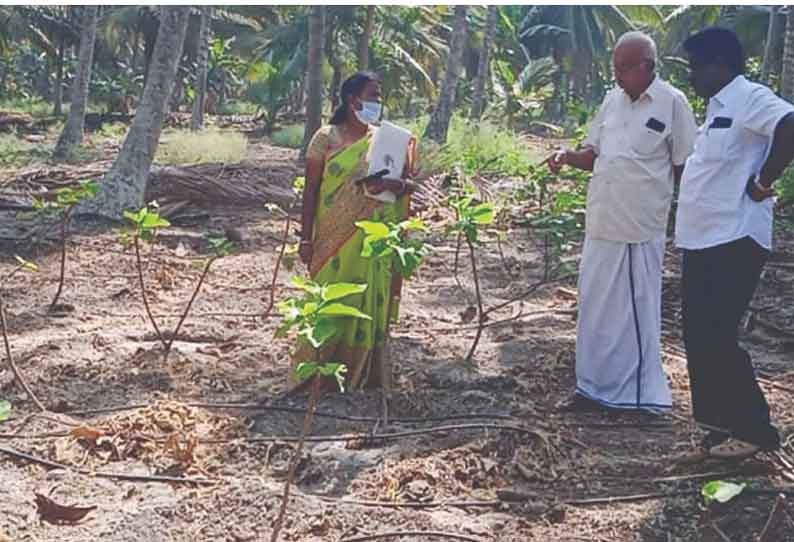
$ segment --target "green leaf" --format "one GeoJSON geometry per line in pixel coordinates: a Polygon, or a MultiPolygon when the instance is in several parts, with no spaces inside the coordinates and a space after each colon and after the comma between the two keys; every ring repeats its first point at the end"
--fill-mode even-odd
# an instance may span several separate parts
{"type": "Polygon", "coordinates": [[[352,295],[363,293],[367,288],[367,284],[343,283],[333,283],[324,288],[321,295],[323,301],[334,301],[352,295]]]}
{"type": "Polygon", "coordinates": [[[123,211],[123,216],[135,224],[139,224],[142,220],[145,209],[142,209],[136,212],[127,211],[127,210],[123,211]]]}
{"type": "Polygon", "coordinates": [[[743,491],[746,486],[745,483],[738,484],[717,480],[705,484],[702,489],[702,494],[707,504],[714,501],[725,503],[737,496],[743,491]]]}
{"type": "Polygon", "coordinates": [[[351,317],[371,320],[370,316],[353,307],[339,303],[332,303],[321,308],[318,312],[320,315],[330,317],[351,317]]]}
{"type": "Polygon", "coordinates": [[[494,209],[492,204],[488,203],[484,203],[474,207],[471,211],[471,216],[474,222],[481,225],[493,223],[494,215],[494,209]]]}
{"type": "Polygon", "coordinates": [[[385,224],[380,222],[364,221],[360,221],[355,223],[356,226],[364,231],[367,235],[378,239],[386,237],[389,235],[390,231],[389,227],[385,224]]]}
{"type": "Polygon", "coordinates": [[[4,400],[0,400],[0,422],[4,421],[9,418],[11,411],[11,405],[8,401],[4,400]]]}
{"type": "Polygon", "coordinates": [[[409,220],[404,221],[399,224],[399,229],[406,231],[429,231],[427,226],[419,217],[415,217],[409,220]]]}
{"type": "Polygon", "coordinates": [[[301,329],[298,333],[298,335],[305,337],[315,349],[320,348],[323,344],[337,333],[337,328],[335,322],[330,318],[319,318],[314,326],[307,326],[301,329]]]}
{"type": "Polygon", "coordinates": [[[323,289],[321,286],[314,282],[299,276],[295,276],[292,280],[293,285],[302,290],[314,296],[319,297],[321,296],[323,289]]]}
{"type": "Polygon", "coordinates": [[[169,221],[159,216],[159,214],[154,212],[148,212],[143,218],[141,225],[144,229],[148,229],[165,228],[171,226],[169,221]]]}
{"type": "Polygon", "coordinates": [[[320,367],[317,363],[311,362],[303,362],[298,364],[295,370],[295,375],[299,381],[304,381],[315,376],[320,371],[320,367]]]}

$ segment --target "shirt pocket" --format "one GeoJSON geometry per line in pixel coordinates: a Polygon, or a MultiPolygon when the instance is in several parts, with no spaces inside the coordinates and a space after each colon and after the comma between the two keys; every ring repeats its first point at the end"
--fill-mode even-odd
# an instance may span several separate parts
{"type": "Polygon", "coordinates": [[[648,157],[649,156],[657,156],[667,150],[666,140],[670,131],[668,119],[659,120],[656,116],[648,116],[641,123],[637,123],[629,135],[630,137],[630,146],[637,155],[648,157]]]}
{"type": "Polygon", "coordinates": [[[717,161],[725,158],[730,139],[734,129],[734,120],[729,117],[714,117],[709,124],[705,125],[701,128],[701,133],[698,139],[698,144],[701,156],[704,161],[717,161]]]}

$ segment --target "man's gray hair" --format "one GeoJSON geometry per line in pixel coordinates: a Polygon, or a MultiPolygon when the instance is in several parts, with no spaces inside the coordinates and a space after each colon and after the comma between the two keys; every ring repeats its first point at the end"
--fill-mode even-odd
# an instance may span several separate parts
{"type": "Polygon", "coordinates": [[[622,45],[633,44],[637,44],[641,46],[645,55],[647,60],[653,61],[655,66],[657,63],[657,48],[653,39],[648,35],[640,31],[630,31],[620,36],[615,46],[615,50],[622,45]]]}

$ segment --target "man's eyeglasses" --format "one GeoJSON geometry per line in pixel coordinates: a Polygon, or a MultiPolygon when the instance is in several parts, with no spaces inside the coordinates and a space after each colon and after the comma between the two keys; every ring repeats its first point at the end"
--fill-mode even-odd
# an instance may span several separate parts
{"type": "Polygon", "coordinates": [[[624,74],[628,73],[645,64],[649,62],[648,60],[642,60],[634,64],[628,66],[622,65],[613,65],[613,71],[616,75],[620,74],[624,74]]]}

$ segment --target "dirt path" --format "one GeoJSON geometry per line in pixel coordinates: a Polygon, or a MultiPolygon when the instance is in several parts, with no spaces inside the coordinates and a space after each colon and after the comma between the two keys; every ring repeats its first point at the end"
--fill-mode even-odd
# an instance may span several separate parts
{"type": "MultiPolygon", "coordinates": [[[[676,394],[673,416],[561,414],[553,406],[572,391],[575,330],[575,283],[542,286],[536,294],[492,314],[492,321],[513,320],[487,328],[472,368],[462,363],[475,331],[459,317],[470,305],[451,275],[452,243],[434,238],[437,247],[414,282],[408,284],[392,343],[397,389],[389,398],[389,424],[383,424],[380,393],[332,394],[321,399],[313,435],[346,438],[307,444],[281,540],[337,541],[364,534],[397,531],[445,531],[484,541],[660,541],[722,540],[711,520],[734,542],[756,540],[774,502],[774,495],[745,495],[707,516],[697,492],[708,479],[746,480],[755,488],[793,487],[794,468],[781,474],[777,457],[763,456],[735,465],[683,458],[701,436],[689,422],[688,382],[678,334],[678,258],[671,250],[665,273],[665,364],[676,394]],[[658,493],[678,495],[612,503],[587,503],[583,499],[658,493]],[[386,434],[464,425],[436,432],[389,438],[386,434]],[[367,501],[387,502],[405,507],[372,506],[367,501]]],[[[39,398],[55,412],[144,404],[146,408],[59,418],[86,428],[76,433],[71,426],[38,417],[4,368],[0,371],[0,396],[13,403],[15,419],[0,425],[0,445],[88,471],[210,479],[210,484],[127,481],[41,467],[0,453],[0,532],[13,541],[268,541],[293,445],[283,439],[259,443],[250,439],[299,434],[306,397],[284,397],[290,342],[272,338],[278,320],[218,314],[258,312],[265,304],[282,223],[264,210],[215,209],[205,224],[168,231],[145,270],[154,309],[169,330],[188,298],[199,272],[189,259],[202,256],[201,234],[235,226],[245,238],[241,253],[217,262],[167,363],[143,316],[132,256],[119,245],[113,232],[77,236],[70,252],[69,279],[62,300],[75,310],[62,318],[43,314],[57,282],[57,253],[43,246],[30,252],[43,271],[14,277],[5,286],[12,351],[39,398]],[[98,507],[75,525],[41,523],[33,500],[37,492],[59,503],[98,507]],[[187,403],[246,403],[260,408],[206,408],[187,403]]],[[[773,329],[794,329],[794,235],[781,227],[775,261],[769,266],[745,337],[764,375],[773,414],[787,438],[794,434],[794,338],[773,329]]],[[[492,245],[479,254],[488,306],[501,302],[540,280],[543,265],[535,243],[519,228],[505,255],[515,279],[511,279],[492,245]]],[[[767,541],[794,540],[794,525],[783,522],[767,541]]],[[[286,297],[289,271],[280,275],[278,296],[286,297]]],[[[2,272],[11,268],[12,257],[6,252],[2,272]]],[[[427,535],[402,540],[442,540],[427,535]]]]}

